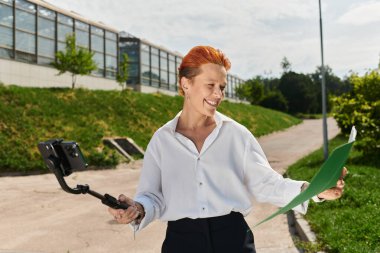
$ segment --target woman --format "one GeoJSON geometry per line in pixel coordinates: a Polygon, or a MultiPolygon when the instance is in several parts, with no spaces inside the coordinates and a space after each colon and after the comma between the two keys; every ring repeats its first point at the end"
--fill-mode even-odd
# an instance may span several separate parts
{"type": "MultiPolygon", "coordinates": [[[[220,51],[208,46],[196,46],[184,57],[179,69],[179,93],[185,97],[182,111],[173,119],[156,131],[147,147],[136,196],[134,201],[121,194],[119,200],[132,205],[126,210],[109,210],[118,222],[127,224],[132,222],[136,230],[141,230],[156,218],[168,222],[166,237],[162,247],[162,253],[201,253],[205,252],[230,253],[255,252],[253,235],[243,217],[251,211],[251,196],[262,202],[268,202],[280,206],[286,205],[307,186],[307,182],[285,179],[271,168],[260,146],[252,134],[244,126],[216,111],[222,101],[227,83],[227,72],[230,68],[230,63],[227,57],[220,51]]],[[[344,183],[340,178],[336,187],[318,195],[320,199],[335,199],[340,197],[343,191],[344,183]]],[[[308,203],[304,203],[294,209],[305,214],[308,203]]]]}

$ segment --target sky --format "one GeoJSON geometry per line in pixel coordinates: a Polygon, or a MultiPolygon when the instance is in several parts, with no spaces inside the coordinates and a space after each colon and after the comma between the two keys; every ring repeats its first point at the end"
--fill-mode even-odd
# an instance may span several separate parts
{"type": "MultiPolygon", "coordinates": [[[[318,0],[268,0],[264,1],[254,0],[117,0],[110,1],[100,0],[83,1],[73,0],[44,0],[64,9],[73,11],[93,21],[99,21],[118,30],[127,32],[137,37],[145,39],[155,44],[184,55],[195,45],[208,45],[221,49],[229,58],[232,64],[230,73],[246,79],[259,75],[266,77],[279,77],[282,72],[280,63],[284,57],[288,59],[294,72],[313,73],[321,62],[318,0]]],[[[344,79],[351,71],[362,74],[371,69],[377,68],[380,60],[380,0],[321,0],[322,8],[324,54],[325,64],[330,66],[335,74],[344,79]]]]}

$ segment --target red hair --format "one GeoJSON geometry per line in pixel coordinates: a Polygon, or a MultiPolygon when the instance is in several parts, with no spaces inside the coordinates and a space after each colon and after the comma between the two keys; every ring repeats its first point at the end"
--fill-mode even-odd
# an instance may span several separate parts
{"type": "Polygon", "coordinates": [[[185,56],[182,61],[178,69],[179,73],[179,94],[183,96],[184,92],[181,86],[180,82],[182,77],[189,79],[193,78],[201,73],[200,66],[204,64],[211,63],[223,66],[227,71],[231,68],[231,64],[228,58],[224,54],[221,50],[214,48],[210,46],[196,46],[191,49],[185,56]]]}

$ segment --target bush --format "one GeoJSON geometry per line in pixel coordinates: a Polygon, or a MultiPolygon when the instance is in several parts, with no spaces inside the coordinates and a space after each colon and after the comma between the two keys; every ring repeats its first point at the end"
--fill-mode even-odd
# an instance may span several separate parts
{"type": "Polygon", "coordinates": [[[264,107],[273,109],[281,111],[287,111],[288,109],[288,103],[286,99],[281,92],[277,91],[272,91],[268,93],[260,103],[260,105],[264,107]]]}
{"type": "Polygon", "coordinates": [[[236,87],[236,92],[237,96],[241,99],[247,99],[251,104],[255,105],[259,104],[262,99],[264,95],[264,86],[261,80],[257,78],[256,78],[246,81],[243,85],[236,87]]]}
{"type": "Polygon", "coordinates": [[[380,74],[380,70],[374,70],[367,73],[362,77],[354,74],[349,78],[353,86],[353,90],[349,93],[342,96],[333,98],[334,108],[334,117],[337,121],[343,133],[348,134],[352,126],[355,125],[358,131],[358,136],[357,147],[366,154],[373,155],[380,155],[380,74]]]}

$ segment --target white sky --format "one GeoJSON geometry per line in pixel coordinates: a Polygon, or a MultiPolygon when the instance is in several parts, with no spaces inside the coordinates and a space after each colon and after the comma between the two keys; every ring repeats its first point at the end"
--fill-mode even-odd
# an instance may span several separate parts
{"type": "MultiPolygon", "coordinates": [[[[307,73],[314,72],[317,65],[321,65],[320,49],[318,0],[268,0],[264,1],[256,0],[117,0],[110,1],[100,0],[83,1],[73,0],[44,0],[61,8],[74,11],[89,19],[102,22],[119,30],[123,30],[127,32],[173,51],[177,51],[184,55],[195,45],[210,45],[221,49],[230,59],[232,63],[231,73],[247,79],[256,75],[273,76],[279,76],[281,72],[280,63],[285,55],[291,63],[293,71],[307,73]]],[[[380,0],[322,0],[322,11],[323,19],[325,64],[329,65],[338,76],[343,77],[351,70],[361,74],[378,66],[380,55],[380,0]]]]}

